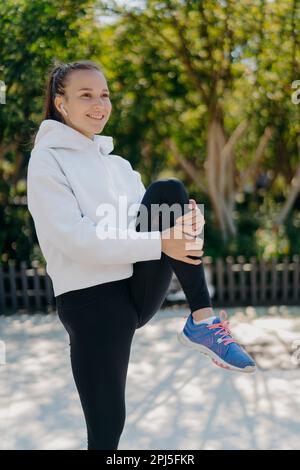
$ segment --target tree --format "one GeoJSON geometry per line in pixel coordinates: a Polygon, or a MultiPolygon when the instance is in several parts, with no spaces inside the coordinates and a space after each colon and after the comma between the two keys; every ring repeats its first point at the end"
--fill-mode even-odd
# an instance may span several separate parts
{"type": "MultiPolygon", "coordinates": [[[[115,1],[99,2],[104,11],[110,11],[122,18],[122,33],[116,32],[116,45],[127,48],[126,37],[134,37],[134,46],[131,50],[131,57],[135,58],[139,77],[149,56],[155,57],[155,62],[148,72],[154,79],[144,75],[146,93],[150,94],[149,84],[155,82],[163,86],[158,93],[152,92],[152,106],[155,117],[160,113],[157,128],[161,125],[162,115],[166,117],[165,132],[159,131],[159,135],[182,169],[204,192],[206,187],[216,218],[224,239],[237,233],[234,215],[236,194],[242,190],[248,179],[254,185],[259,170],[268,158],[277,165],[280,158],[278,151],[287,141],[278,146],[278,129],[294,112],[287,103],[291,99],[286,76],[282,78],[282,70],[295,69],[297,63],[296,9],[296,1],[292,0],[284,3],[279,1],[269,2],[263,0],[239,2],[235,0],[216,2],[206,1],[150,0],[140,7],[122,7],[115,1]],[[184,152],[190,149],[184,143],[191,128],[202,137],[204,128],[206,146],[191,156],[184,152]],[[279,101],[269,90],[271,77],[272,86],[283,86],[283,92],[279,101]],[[173,81],[182,85],[184,93],[174,95],[173,81]],[[273,143],[273,154],[271,158],[266,153],[274,136],[277,147],[273,143]],[[236,152],[236,147],[242,142],[247,151],[246,159],[244,151],[236,152]],[[236,108],[236,100],[245,106],[232,113],[230,107],[236,108]],[[278,54],[278,44],[284,39],[283,53],[278,54]],[[285,103],[286,113],[280,116],[279,109],[285,103]],[[192,124],[196,114],[198,121],[198,127],[192,124]],[[179,111],[186,119],[179,118],[179,111]],[[274,109],[278,118],[274,121],[274,109]],[[244,138],[247,129],[248,141],[244,138]],[[244,160],[240,166],[239,157],[244,160]],[[253,115],[254,109],[258,116],[253,115]],[[206,176],[205,183],[203,168],[206,176]],[[270,71],[270,57],[272,62],[270,71]]],[[[288,153],[294,153],[295,138],[292,147],[284,149],[288,153]]],[[[290,127],[286,126],[286,139],[290,138],[290,127]]],[[[192,135],[195,147],[198,136],[192,135]]],[[[123,53],[124,61],[128,60],[128,55],[123,53]]]]}
{"type": "Polygon", "coordinates": [[[41,0],[37,2],[33,0],[9,0],[0,3],[0,28],[1,62],[0,79],[6,83],[6,104],[0,105],[0,219],[5,229],[1,233],[0,245],[3,261],[12,258],[26,259],[32,249],[33,235],[28,214],[22,208],[23,197],[26,193],[26,185],[27,165],[33,144],[32,135],[38,124],[42,119],[44,87],[48,72],[55,60],[67,61],[90,57],[94,54],[98,54],[101,43],[95,31],[99,26],[95,20],[94,2],[89,0],[41,0]]]}

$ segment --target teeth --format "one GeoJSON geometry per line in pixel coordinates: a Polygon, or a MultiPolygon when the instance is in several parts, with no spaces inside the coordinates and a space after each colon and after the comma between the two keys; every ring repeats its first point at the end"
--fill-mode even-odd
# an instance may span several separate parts
{"type": "Polygon", "coordinates": [[[105,116],[103,115],[88,115],[88,116],[93,118],[96,119],[100,120],[105,116]]]}

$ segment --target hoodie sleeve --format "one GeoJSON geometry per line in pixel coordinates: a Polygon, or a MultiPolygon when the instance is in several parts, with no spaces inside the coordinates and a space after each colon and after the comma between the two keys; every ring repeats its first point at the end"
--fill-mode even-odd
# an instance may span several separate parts
{"type": "Polygon", "coordinates": [[[37,233],[42,232],[46,238],[60,251],[76,262],[86,264],[123,264],[149,260],[161,259],[161,237],[159,231],[145,232],[137,232],[131,229],[121,229],[111,226],[105,229],[105,238],[98,236],[97,224],[88,217],[82,214],[75,196],[64,173],[52,155],[46,152],[33,153],[29,161],[27,176],[27,202],[29,211],[32,215],[37,233]]]}
{"type": "Polygon", "coordinates": [[[146,191],[146,189],[142,181],[141,176],[139,172],[135,170],[132,171],[134,172],[137,182],[139,195],[140,197],[140,201],[141,201],[146,191]]]}

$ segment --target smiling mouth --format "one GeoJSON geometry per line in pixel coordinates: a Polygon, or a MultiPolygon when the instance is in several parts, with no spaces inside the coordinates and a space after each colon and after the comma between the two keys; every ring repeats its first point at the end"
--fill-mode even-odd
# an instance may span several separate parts
{"type": "Polygon", "coordinates": [[[96,121],[101,121],[103,120],[105,116],[103,115],[97,115],[91,114],[87,114],[87,116],[91,119],[95,120],[96,121]]]}

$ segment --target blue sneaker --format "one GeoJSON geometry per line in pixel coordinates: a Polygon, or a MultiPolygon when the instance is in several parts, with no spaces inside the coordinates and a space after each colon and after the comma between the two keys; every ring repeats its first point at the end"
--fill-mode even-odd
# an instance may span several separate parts
{"type": "Polygon", "coordinates": [[[252,373],[256,371],[256,364],[244,349],[232,338],[226,313],[223,309],[220,313],[220,317],[216,317],[211,323],[194,324],[192,314],[189,315],[183,331],[178,334],[178,338],[181,343],[192,348],[196,349],[208,357],[218,366],[226,369],[248,373],[252,373]]]}

